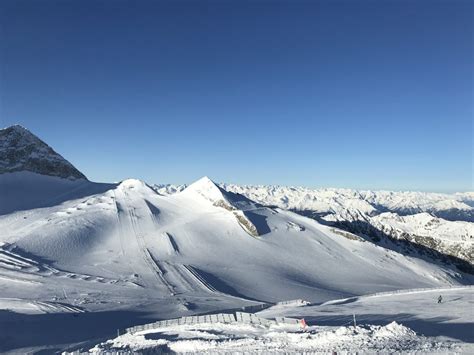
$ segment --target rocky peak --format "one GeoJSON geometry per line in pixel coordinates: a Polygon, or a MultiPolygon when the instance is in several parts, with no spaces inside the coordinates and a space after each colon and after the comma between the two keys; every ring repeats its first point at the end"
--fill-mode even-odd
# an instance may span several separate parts
{"type": "Polygon", "coordinates": [[[54,176],[71,180],[82,179],[86,179],[86,177],[70,163],[39,138],[33,134],[27,129],[19,125],[15,125],[4,129],[0,129],[0,174],[24,171],[28,171],[43,175],[54,176]]]}

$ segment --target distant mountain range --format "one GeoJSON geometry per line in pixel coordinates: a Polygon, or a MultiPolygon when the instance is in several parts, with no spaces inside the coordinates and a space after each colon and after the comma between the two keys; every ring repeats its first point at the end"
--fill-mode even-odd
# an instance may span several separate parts
{"type": "MultiPolygon", "coordinates": [[[[284,209],[298,211],[308,211],[319,215],[334,214],[346,214],[357,211],[364,215],[372,216],[387,212],[392,212],[402,216],[425,212],[446,220],[474,222],[474,192],[449,194],[403,191],[399,192],[393,191],[378,191],[343,189],[330,188],[320,189],[311,189],[303,187],[270,186],[254,185],[240,185],[225,183],[219,184],[224,189],[245,195],[249,198],[269,206],[277,206],[284,209]]],[[[187,185],[156,184],[155,188],[160,194],[167,195],[183,190],[187,185]]]]}
{"type": "Polygon", "coordinates": [[[18,313],[65,313],[129,311],[137,314],[145,311],[159,319],[226,309],[239,309],[244,306],[259,307],[270,302],[300,298],[319,303],[334,299],[394,290],[472,284],[474,280],[472,264],[473,240],[473,193],[451,195],[408,192],[377,192],[334,189],[311,190],[307,188],[218,184],[205,177],[189,185],[153,185],[134,179],[108,184],[91,182],[69,162],[25,128],[14,126],[0,131],[0,310],[18,313]]]}
{"type": "MultiPolygon", "coordinates": [[[[272,206],[293,211],[297,213],[314,219],[321,223],[337,227],[352,233],[364,236],[377,243],[387,238],[396,241],[403,246],[421,246],[424,252],[434,251],[437,258],[441,255],[452,256],[462,259],[472,264],[474,257],[474,192],[447,194],[418,192],[364,191],[346,189],[312,189],[300,187],[239,185],[223,183],[218,186],[228,191],[241,194],[252,200],[267,206],[272,206]]],[[[167,195],[183,190],[187,185],[154,185],[155,190],[160,194],[167,195]]]]}

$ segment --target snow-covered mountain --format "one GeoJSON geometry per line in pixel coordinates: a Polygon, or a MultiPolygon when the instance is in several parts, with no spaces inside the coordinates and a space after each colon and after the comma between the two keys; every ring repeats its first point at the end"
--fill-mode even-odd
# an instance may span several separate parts
{"type": "MultiPolygon", "coordinates": [[[[328,223],[353,233],[366,235],[377,240],[387,237],[427,248],[445,255],[450,255],[467,261],[472,264],[474,260],[474,197],[472,193],[443,194],[437,193],[405,192],[375,191],[363,191],[344,189],[310,189],[298,187],[266,186],[242,186],[231,184],[220,184],[224,189],[242,194],[262,204],[291,210],[324,223],[328,223]]],[[[162,194],[173,189],[161,187],[156,190],[162,194]]]]}
{"type": "MultiPolygon", "coordinates": [[[[461,273],[448,265],[439,265],[420,258],[406,256],[350,235],[344,235],[335,229],[289,211],[263,207],[241,196],[228,193],[207,178],[203,178],[181,192],[168,196],[161,196],[142,181],[130,179],[101,193],[70,200],[51,207],[17,212],[0,217],[0,227],[4,232],[1,238],[4,252],[8,254],[9,260],[0,271],[6,279],[20,278],[33,289],[35,280],[43,283],[58,282],[56,276],[72,275],[64,284],[68,295],[73,295],[73,306],[80,306],[88,296],[80,296],[82,284],[88,289],[88,281],[102,278],[111,284],[110,291],[123,297],[131,296],[169,298],[179,294],[184,303],[190,303],[198,293],[249,300],[272,301],[301,297],[311,300],[326,300],[331,298],[379,291],[413,287],[454,284],[465,278],[461,273]],[[12,258],[16,267],[11,267],[12,258]],[[41,266],[32,265],[41,261],[41,266]]],[[[49,301],[62,295],[39,290],[34,295],[40,295],[49,301]]],[[[25,290],[10,286],[8,294],[12,297],[20,297],[25,290]]],[[[103,297],[112,297],[104,288],[103,297]]]]}
{"type": "MultiPolygon", "coordinates": [[[[273,206],[292,211],[314,219],[322,223],[329,224],[353,233],[369,237],[375,242],[388,237],[415,246],[422,246],[424,251],[432,250],[441,253],[441,257],[447,255],[464,260],[472,265],[474,257],[474,192],[450,194],[413,192],[375,191],[364,191],[345,189],[311,189],[300,187],[239,185],[223,183],[218,185],[223,189],[242,195],[265,206],[273,206]]],[[[153,186],[159,194],[169,195],[185,189],[186,185],[162,185],[153,186]]]]}
{"type": "MultiPolygon", "coordinates": [[[[297,187],[254,185],[240,185],[225,183],[219,183],[223,189],[244,195],[248,198],[268,206],[276,206],[283,209],[312,212],[319,215],[348,213],[348,211],[359,212],[365,215],[375,215],[385,212],[393,212],[400,216],[426,212],[446,220],[474,222],[474,192],[448,194],[404,191],[406,192],[390,191],[373,191],[329,188],[319,189],[311,189],[303,187],[297,187]]],[[[187,185],[157,184],[153,186],[157,192],[163,195],[168,195],[184,190],[187,185]]]]}
{"type": "MultiPolygon", "coordinates": [[[[370,240],[288,210],[264,200],[255,201],[250,193],[240,194],[237,187],[217,184],[205,177],[186,187],[152,187],[141,180],[129,179],[117,184],[99,184],[65,174],[61,177],[54,163],[51,169],[30,171],[24,154],[10,154],[9,166],[19,168],[0,174],[0,308],[0,326],[9,323],[8,332],[0,335],[0,352],[35,345],[45,340],[68,345],[74,335],[77,342],[89,339],[91,324],[113,329],[143,323],[143,316],[160,319],[300,298],[319,303],[337,298],[352,297],[376,292],[425,287],[438,287],[472,284],[474,276],[450,263],[416,253],[405,253],[389,241],[379,246],[370,240]],[[25,332],[25,324],[39,324],[34,322],[23,322],[20,314],[57,313],[62,325],[54,330],[30,329],[31,334],[42,334],[39,339],[32,337],[32,344],[15,334],[25,332]],[[81,323],[67,314],[81,314],[81,323]],[[61,339],[63,328],[74,327],[61,339]]],[[[381,224],[393,223],[388,214],[373,213],[360,207],[371,205],[355,199],[350,204],[360,206],[359,213],[378,219],[381,224]]],[[[413,222],[407,217],[391,225],[395,230],[413,222]]],[[[51,317],[38,317],[44,322],[56,327],[51,317]]],[[[95,329],[94,338],[105,336],[102,329],[95,329]]],[[[37,142],[27,131],[27,141],[37,142]]],[[[3,144],[6,152],[12,150],[3,144]]]]}
{"type": "Polygon", "coordinates": [[[71,164],[44,142],[22,126],[15,125],[4,129],[0,129],[0,174],[21,171],[28,171],[49,176],[54,176],[71,180],[82,179],[87,178],[71,164]]]}

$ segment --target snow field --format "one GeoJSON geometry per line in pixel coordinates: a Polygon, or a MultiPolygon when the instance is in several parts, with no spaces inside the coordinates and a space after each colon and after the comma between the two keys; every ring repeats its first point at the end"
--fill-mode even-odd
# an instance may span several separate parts
{"type": "MultiPolygon", "coordinates": [[[[52,344],[70,344],[110,337],[118,328],[123,329],[157,320],[211,313],[291,299],[304,299],[316,305],[335,299],[359,297],[366,294],[415,288],[459,286],[472,283],[472,278],[451,266],[404,255],[396,251],[336,233],[335,228],[322,225],[313,220],[288,211],[258,206],[253,202],[221,189],[207,178],[195,186],[169,196],[161,196],[142,181],[130,179],[102,191],[93,182],[81,188],[81,196],[42,208],[30,209],[0,216],[0,242],[4,243],[0,249],[0,284],[3,299],[17,299],[3,303],[0,324],[7,329],[0,336],[0,352],[27,346],[43,350],[52,344]],[[255,236],[244,230],[234,211],[242,211],[258,232],[255,236]],[[75,318],[63,307],[75,307],[84,311],[75,318]],[[34,335],[27,339],[21,336],[20,328],[34,335]],[[33,314],[39,322],[23,322],[33,314]],[[57,318],[64,324],[58,329],[57,318]],[[63,328],[76,330],[67,333],[63,328]]],[[[307,318],[311,327],[312,306],[296,302],[288,305],[279,305],[281,313],[266,318],[307,318]]],[[[384,327],[393,320],[420,332],[413,323],[405,324],[405,320],[414,320],[410,312],[397,317],[373,316],[378,307],[368,307],[365,324],[384,327]]],[[[327,316],[333,323],[318,326],[342,326],[350,320],[351,312],[340,314],[334,309],[327,316]]],[[[233,345],[236,341],[247,342],[253,339],[239,340],[230,335],[214,342],[233,345]]],[[[458,327],[449,323],[449,329],[441,329],[440,334],[449,334],[458,327]]],[[[267,329],[267,324],[254,324],[254,329],[267,329]]],[[[316,313],[318,322],[326,318],[316,313]]],[[[250,343],[248,349],[260,349],[250,343]]],[[[34,184],[34,178],[29,175],[29,183],[34,184]]],[[[297,336],[281,334],[281,338],[297,336]]],[[[262,335],[264,342],[271,341],[262,335]]]]}
{"type": "Polygon", "coordinates": [[[267,325],[251,323],[240,323],[204,323],[193,325],[182,325],[166,326],[159,329],[147,330],[134,334],[126,334],[98,345],[88,351],[97,354],[108,351],[169,351],[179,353],[237,353],[280,352],[284,353],[293,352],[356,352],[361,350],[368,351],[381,351],[385,352],[404,351],[426,352],[456,350],[456,345],[452,344],[437,342],[417,334],[409,328],[395,322],[384,326],[368,325],[358,326],[328,327],[312,326],[302,331],[299,325],[279,324],[270,321],[267,325]]]}
{"type": "Polygon", "coordinates": [[[296,301],[282,302],[258,313],[238,318],[231,322],[216,321],[206,317],[198,318],[199,324],[187,324],[174,321],[168,325],[164,320],[152,329],[146,329],[133,334],[126,334],[99,344],[89,350],[92,354],[104,351],[142,351],[149,350],[182,353],[227,353],[306,352],[329,353],[335,352],[352,353],[363,351],[387,353],[398,352],[421,353],[472,353],[474,346],[473,330],[474,326],[474,289],[470,287],[441,288],[439,289],[407,290],[403,293],[397,292],[363,296],[356,299],[335,300],[318,306],[296,301]],[[304,332],[297,320],[304,318],[309,326],[304,332]],[[437,305],[436,300],[438,295],[443,295],[443,302],[437,305]],[[353,324],[353,314],[356,314],[357,326],[353,324]],[[263,318],[264,322],[256,321],[263,318]]]}

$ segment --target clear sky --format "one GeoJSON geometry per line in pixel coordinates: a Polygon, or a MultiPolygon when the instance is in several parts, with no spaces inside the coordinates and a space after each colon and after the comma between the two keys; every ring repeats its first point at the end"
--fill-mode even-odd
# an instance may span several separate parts
{"type": "Polygon", "coordinates": [[[254,184],[271,184],[403,190],[445,191],[473,190],[473,1],[387,1],[244,1],[95,1],[0,0],[0,127],[17,123],[27,127],[68,159],[93,181],[117,181],[131,176],[152,183],[186,183],[206,175],[217,181],[254,184]]]}

